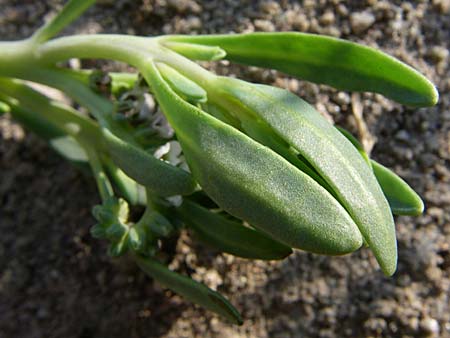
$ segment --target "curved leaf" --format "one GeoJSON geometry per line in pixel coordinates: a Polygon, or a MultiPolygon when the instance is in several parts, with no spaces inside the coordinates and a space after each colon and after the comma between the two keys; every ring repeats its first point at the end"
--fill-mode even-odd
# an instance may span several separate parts
{"type": "Polygon", "coordinates": [[[228,220],[222,216],[185,199],[182,205],[176,209],[188,227],[192,228],[195,233],[204,243],[213,247],[218,250],[232,254],[236,256],[253,259],[273,260],[284,258],[292,253],[291,248],[276,241],[264,234],[234,221],[228,220]]]}
{"type": "Polygon", "coordinates": [[[219,206],[232,215],[248,222],[277,240],[289,246],[317,253],[338,255],[354,251],[362,245],[362,239],[359,230],[344,208],[323,188],[312,179],[270,149],[254,141],[245,135],[184,101],[174,93],[164,81],[152,62],[141,69],[146,80],[150,83],[158,101],[174,129],[181,144],[187,161],[194,176],[205,191],[219,206]]]}
{"type": "Polygon", "coordinates": [[[143,185],[158,195],[163,196],[183,195],[192,193],[195,190],[196,184],[189,173],[177,167],[171,165],[152,156],[136,146],[124,141],[117,137],[104,127],[103,132],[105,144],[108,149],[111,157],[117,166],[123,170],[126,174],[137,182],[143,185]]]}
{"type": "Polygon", "coordinates": [[[207,98],[206,91],[195,83],[181,74],[171,67],[163,63],[157,63],[157,67],[161,74],[167,82],[177,94],[191,102],[206,102],[207,98]]]}
{"type": "Polygon", "coordinates": [[[416,216],[423,213],[424,205],[420,197],[403,179],[387,168],[373,160],[370,160],[359,141],[350,133],[346,130],[340,127],[336,127],[342,134],[348,138],[360,153],[372,169],[383,192],[389,203],[392,213],[396,215],[409,215],[416,216]]]}
{"type": "Polygon", "coordinates": [[[204,61],[216,61],[224,58],[226,54],[224,50],[216,46],[207,46],[196,44],[185,43],[179,42],[167,42],[162,45],[184,56],[193,60],[204,61]]]}
{"type": "Polygon", "coordinates": [[[136,256],[136,261],[140,268],[147,274],[166,287],[181,295],[188,300],[222,316],[235,324],[241,325],[243,321],[238,311],[221,295],[202,284],[182,275],[175,273],[157,261],[148,257],[136,256]]]}
{"type": "Polygon", "coordinates": [[[393,274],[396,268],[397,257],[395,227],[393,219],[387,202],[372,172],[355,148],[341,133],[311,106],[289,91],[269,86],[252,84],[240,80],[222,77],[218,77],[214,87],[219,101],[225,105],[231,102],[232,108],[237,109],[235,116],[239,118],[240,110],[253,114],[255,119],[262,119],[280,137],[297,150],[331,187],[339,200],[351,216],[359,228],[363,236],[373,251],[384,272],[388,275],[393,274]]]}
{"type": "Polygon", "coordinates": [[[257,33],[225,35],[191,36],[170,36],[163,39],[167,41],[186,42],[219,47],[226,51],[226,59],[239,63],[275,69],[308,81],[326,84],[342,90],[355,91],[367,91],[379,93],[400,103],[412,106],[431,106],[436,104],[438,100],[438,93],[433,84],[413,68],[390,56],[373,48],[336,38],[311,34],[292,32],[282,32],[278,33],[257,33]]]}
{"type": "Polygon", "coordinates": [[[406,182],[393,172],[377,162],[372,160],[372,167],[375,175],[389,203],[393,213],[397,215],[409,215],[416,216],[422,214],[424,209],[424,203],[420,197],[406,182]]]}

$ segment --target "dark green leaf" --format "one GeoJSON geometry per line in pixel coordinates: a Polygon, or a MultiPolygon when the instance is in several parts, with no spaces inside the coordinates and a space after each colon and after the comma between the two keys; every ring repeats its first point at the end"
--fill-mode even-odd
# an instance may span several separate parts
{"type": "Polygon", "coordinates": [[[177,208],[177,210],[188,227],[192,228],[197,236],[206,244],[218,250],[232,254],[236,256],[252,259],[258,259],[269,260],[282,259],[292,253],[291,248],[276,241],[264,234],[234,221],[229,220],[218,214],[213,212],[185,199],[181,207],[177,208]]]}
{"type": "Polygon", "coordinates": [[[424,205],[422,200],[420,197],[408,184],[392,171],[378,163],[372,160],[372,167],[375,175],[391,207],[393,213],[397,215],[409,215],[416,216],[422,214],[424,209],[424,205]]]}
{"type": "Polygon", "coordinates": [[[188,300],[201,306],[222,316],[235,324],[242,325],[242,318],[236,309],[220,294],[210,289],[204,285],[184,276],[178,274],[172,271],[154,259],[136,256],[137,263],[144,272],[166,287],[181,295],[188,300]]]}

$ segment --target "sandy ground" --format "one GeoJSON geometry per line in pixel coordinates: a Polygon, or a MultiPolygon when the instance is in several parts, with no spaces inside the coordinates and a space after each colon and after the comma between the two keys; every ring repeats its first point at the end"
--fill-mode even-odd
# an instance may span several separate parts
{"type": "MultiPolygon", "coordinates": [[[[64,33],[109,32],[145,35],[176,33],[202,33],[294,30],[333,35],[379,48],[414,66],[435,82],[442,96],[435,108],[411,109],[394,103],[378,95],[362,94],[351,99],[349,94],[295,80],[275,72],[222,64],[211,66],[221,73],[288,88],[301,96],[337,123],[357,133],[357,125],[351,110],[360,102],[369,134],[362,135],[368,141],[375,140],[372,156],[404,177],[424,199],[427,208],[425,214],[419,218],[397,217],[399,264],[397,273],[391,278],[384,277],[371,254],[364,249],[346,257],[332,258],[297,252],[282,262],[247,261],[213,251],[193,241],[185,233],[166,251],[172,259],[171,267],[219,290],[235,304],[246,320],[242,327],[231,326],[210,313],[195,307],[155,284],[126,259],[112,260],[106,255],[104,244],[90,237],[89,228],[94,222],[89,209],[99,201],[93,181],[63,161],[42,142],[5,116],[0,121],[0,337],[79,337],[361,337],[450,337],[450,164],[450,79],[449,74],[450,2],[446,0],[412,2],[362,1],[259,1],[121,0],[115,1],[103,0],[64,33]]],[[[0,39],[10,40],[28,36],[46,16],[60,6],[61,1],[0,0],[0,39]]]]}

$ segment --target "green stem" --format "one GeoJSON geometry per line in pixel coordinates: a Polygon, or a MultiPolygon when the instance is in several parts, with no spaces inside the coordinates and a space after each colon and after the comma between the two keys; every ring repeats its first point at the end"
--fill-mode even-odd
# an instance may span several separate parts
{"type": "Polygon", "coordinates": [[[59,38],[48,42],[42,45],[37,49],[36,54],[39,61],[52,64],[75,57],[80,58],[90,58],[113,59],[117,61],[125,62],[140,69],[147,67],[148,61],[152,60],[166,63],[199,84],[202,88],[215,76],[211,73],[195,63],[163,46],[157,38],[152,38],[118,35],[81,35],[59,38]]]}
{"type": "Polygon", "coordinates": [[[111,184],[107,175],[104,170],[97,152],[91,148],[86,148],[86,150],[89,160],[90,165],[93,173],[96,180],[100,196],[101,196],[102,202],[104,202],[109,198],[114,196],[114,192],[111,184]]]}

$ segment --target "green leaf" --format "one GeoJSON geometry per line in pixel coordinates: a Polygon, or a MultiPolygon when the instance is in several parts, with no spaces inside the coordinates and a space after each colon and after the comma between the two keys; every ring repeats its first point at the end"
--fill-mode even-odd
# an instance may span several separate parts
{"type": "Polygon", "coordinates": [[[69,136],[64,136],[62,137],[57,137],[49,140],[51,147],[57,151],[57,152],[68,160],[72,162],[84,163],[88,162],[88,158],[86,152],[83,148],[73,137],[69,136]]]}
{"type": "Polygon", "coordinates": [[[106,146],[114,163],[126,173],[129,177],[151,190],[158,195],[163,196],[183,195],[191,193],[195,190],[196,184],[189,173],[177,167],[171,165],[152,156],[136,146],[124,141],[116,136],[106,129],[102,129],[106,146]]]}
{"type": "Polygon", "coordinates": [[[132,73],[121,73],[111,72],[107,74],[110,76],[111,80],[111,93],[115,96],[116,96],[120,95],[123,91],[130,90],[135,86],[139,79],[139,78],[138,74],[132,73]]]}
{"type": "Polygon", "coordinates": [[[163,285],[175,292],[181,295],[188,300],[220,315],[235,324],[242,325],[242,319],[239,313],[223,296],[200,283],[172,271],[154,259],[136,256],[136,261],[140,268],[147,274],[163,285]]]}
{"type": "Polygon", "coordinates": [[[236,256],[252,259],[274,260],[284,258],[292,253],[291,248],[276,241],[264,234],[248,227],[244,226],[240,223],[226,219],[222,216],[185,199],[182,205],[176,209],[188,227],[192,229],[197,236],[206,244],[218,250],[232,254],[236,256]]]}
{"type": "Polygon", "coordinates": [[[105,166],[108,175],[111,179],[113,183],[117,188],[124,199],[128,201],[132,205],[146,205],[145,188],[132,179],[113,163],[110,159],[106,157],[102,157],[102,162],[105,166]]]}
{"type": "Polygon", "coordinates": [[[163,45],[168,48],[190,59],[200,61],[216,61],[222,59],[226,56],[226,52],[219,47],[215,46],[207,46],[203,45],[179,42],[166,42],[165,43],[163,39],[163,45]]]}
{"type": "Polygon", "coordinates": [[[337,130],[343,134],[353,145],[364,159],[369,166],[371,166],[371,161],[360,142],[348,131],[345,129],[338,126],[335,126],[337,130]]]}
{"type": "Polygon", "coordinates": [[[372,167],[375,175],[391,207],[393,213],[397,215],[408,215],[417,216],[423,213],[424,207],[423,201],[420,197],[408,184],[392,171],[377,162],[372,160],[372,167]]]}
{"type": "Polygon", "coordinates": [[[53,37],[57,34],[68,25],[76,19],[86,10],[95,3],[95,0],[69,0],[58,14],[34,33],[33,39],[39,43],[41,43],[53,37]]]}
{"type": "Polygon", "coordinates": [[[422,214],[424,208],[424,204],[420,197],[408,184],[392,171],[373,160],[370,160],[362,146],[354,136],[343,128],[336,127],[341,133],[349,139],[372,169],[383,192],[389,203],[392,213],[396,215],[407,215],[416,216],[422,214]]]}
{"type": "MultiPolygon", "coordinates": [[[[174,229],[173,225],[169,221],[169,220],[160,213],[154,209],[154,205],[152,205],[152,202],[149,202],[145,211],[145,212],[139,222],[141,225],[150,231],[155,235],[159,237],[167,237],[172,233],[174,229]]],[[[147,195],[147,201],[149,198],[147,195]]]]}
{"type": "Polygon", "coordinates": [[[438,100],[438,92],[432,83],[411,67],[390,56],[375,49],[348,41],[325,36],[293,32],[257,33],[229,35],[189,36],[168,36],[163,41],[195,43],[212,46],[218,46],[227,52],[226,59],[239,63],[275,69],[308,81],[330,85],[341,90],[354,91],[367,91],[379,93],[400,103],[412,106],[431,106],[436,104],[438,100]]]}
{"type": "Polygon", "coordinates": [[[186,102],[176,95],[161,77],[153,63],[142,69],[145,79],[150,83],[158,101],[177,135],[192,173],[206,193],[222,208],[233,216],[244,220],[288,246],[323,254],[344,254],[358,249],[362,243],[361,235],[356,225],[342,206],[323,188],[312,179],[270,149],[254,141],[231,126],[227,125],[186,102]]]}
{"type": "Polygon", "coordinates": [[[234,113],[239,119],[241,109],[245,113],[253,112],[255,120],[260,119],[266,123],[276,134],[288,143],[314,168],[333,190],[338,199],[349,213],[359,228],[364,238],[370,246],[383,270],[388,275],[395,273],[397,257],[395,227],[388,204],[372,172],[353,145],[320,114],[311,106],[289,91],[269,86],[251,84],[240,80],[222,77],[218,77],[216,81],[214,88],[218,88],[214,96],[225,105],[229,102],[234,103],[233,108],[239,110],[234,113]]]}
{"type": "Polygon", "coordinates": [[[130,228],[129,233],[128,239],[129,245],[134,251],[139,251],[143,249],[146,243],[146,235],[144,229],[140,227],[138,227],[134,226],[130,228]]]}
{"type": "Polygon", "coordinates": [[[120,240],[111,243],[108,249],[108,254],[113,257],[116,257],[121,256],[127,252],[128,250],[128,245],[129,243],[127,239],[128,239],[129,232],[127,231],[120,240]]]}
{"type": "Polygon", "coordinates": [[[205,90],[199,86],[194,82],[182,75],[171,67],[163,63],[157,63],[158,69],[163,77],[176,93],[188,101],[194,103],[207,101],[207,95],[205,90]]]}
{"type": "Polygon", "coordinates": [[[4,102],[0,101],[0,116],[7,113],[10,113],[11,109],[9,106],[9,105],[4,102]]]}
{"type": "Polygon", "coordinates": [[[22,106],[16,99],[9,97],[4,96],[0,92],[0,98],[7,103],[10,109],[9,113],[12,115],[13,119],[20,123],[27,129],[39,136],[48,141],[55,138],[60,137],[66,136],[66,132],[52,123],[51,123],[45,118],[35,113],[29,109],[22,106]]]}

